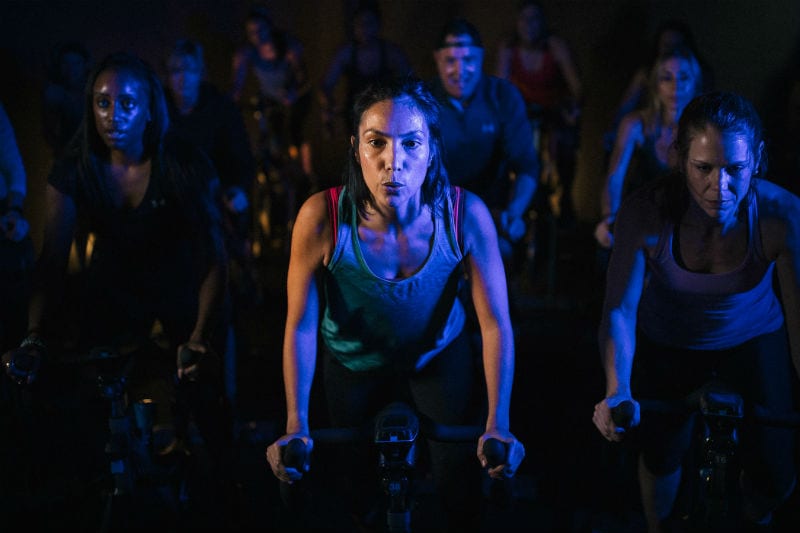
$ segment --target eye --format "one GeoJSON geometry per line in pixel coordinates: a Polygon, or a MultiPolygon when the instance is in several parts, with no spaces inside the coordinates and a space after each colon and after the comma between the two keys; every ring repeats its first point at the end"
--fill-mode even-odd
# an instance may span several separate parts
{"type": "Polygon", "coordinates": [[[110,103],[109,99],[105,97],[100,97],[96,99],[96,105],[98,108],[105,109],[109,107],[110,103]]]}
{"type": "Polygon", "coordinates": [[[378,138],[374,138],[376,139],[371,139],[367,140],[367,144],[372,147],[375,148],[380,148],[384,146],[385,146],[386,142],[385,140],[378,138]]]}
{"type": "Polygon", "coordinates": [[[711,165],[705,164],[697,163],[694,165],[696,169],[702,173],[709,173],[711,170],[711,165]]]}
{"type": "Polygon", "coordinates": [[[737,165],[733,165],[726,167],[726,169],[727,173],[731,175],[737,175],[741,173],[745,168],[745,165],[739,164],[735,164],[737,165]]]}
{"type": "Polygon", "coordinates": [[[134,99],[130,98],[124,98],[119,101],[121,105],[124,110],[129,111],[133,110],[136,106],[136,102],[134,99]]]}
{"type": "Polygon", "coordinates": [[[403,146],[407,148],[407,149],[414,150],[421,146],[421,142],[415,139],[409,139],[403,141],[403,146]]]}

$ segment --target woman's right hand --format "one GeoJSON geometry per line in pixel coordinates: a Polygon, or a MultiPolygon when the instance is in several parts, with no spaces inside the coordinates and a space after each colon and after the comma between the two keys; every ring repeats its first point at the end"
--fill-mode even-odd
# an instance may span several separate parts
{"type": "Polygon", "coordinates": [[[613,395],[604,399],[595,405],[592,421],[603,437],[612,442],[617,442],[621,441],[626,430],[624,427],[620,427],[616,425],[613,419],[612,409],[618,406],[624,401],[630,401],[633,407],[633,411],[628,428],[638,425],[640,420],[640,404],[630,396],[618,395],[613,395]]]}
{"type": "Polygon", "coordinates": [[[300,480],[305,473],[308,472],[310,464],[309,460],[313,447],[313,440],[308,434],[299,432],[284,435],[268,446],[266,452],[266,458],[274,475],[281,481],[289,483],[300,480]],[[305,445],[305,459],[304,463],[300,469],[287,466],[284,462],[284,451],[289,442],[296,438],[301,439],[305,445]]]}
{"type": "Polygon", "coordinates": [[[594,236],[599,245],[606,249],[610,249],[613,245],[613,234],[611,230],[611,223],[609,218],[605,218],[596,225],[594,232],[594,236]]]}

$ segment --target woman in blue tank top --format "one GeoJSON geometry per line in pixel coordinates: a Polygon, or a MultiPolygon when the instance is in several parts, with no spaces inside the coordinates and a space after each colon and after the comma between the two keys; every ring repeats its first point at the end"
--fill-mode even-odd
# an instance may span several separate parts
{"type": "MultiPolygon", "coordinates": [[[[492,218],[485,204],[474,194],[450,188],[442,162],[437,103],[420,82],[408,80],[370,86],[356,101],[351,149],[344,187],[317,193],[304,202],[294,227],[288,278],[288,306],[283,355],[287,408],[286,434],[268,448],[267,457],[275,475],[284,482],[300,479],[304,473],[283,465],[280,450],[291,438],[301,437],[311,449],[308,414],[312,380],[317,360],[317,346],[321,346],[327,405],[333,425],[349,427],[363,425],[391,400],[407,400],[422,414],[441,424],[485,424],[479,443],[492,436],[509,444],[508,463],[489,470],[491,477],[512,476],[524,456],[524,448],[510,432],[509,408],[514,364],[513,342],[503,268],[492,218]],[[458,296],[458,284],[467,279],[480,321],[483,344],[482,362],[473,358],[464,328],[464,310],[458,296]],[[485,388],[485,400],[474,401],[480,388],[485,388]],[[480,366],[486,379],[477,379],[480,366]],[[465,202],[454,201],[461,194],[465,202]]],[[[480,464],[487,464],[481,451],[475,459],[475,444],[428,443],[435,480],[453,529],[473,526],[480,495],[480,464]]],[[[346,474],[355,477],[351,513],[365,515],[371,502],[358,499],[375,493],[378,482],[357,474],[375,471],[374,463],[354,448],[346,462],[346,474]]]]}
{"type": "MultiPolygon", "coordinates": [[[[793,367],[800,369],[800,198],[763,178],[766,157],[760,119],[751,103],[735,93],[713,92],[694,98],[681,114],[675,144],[678,166],[673,173],[636,191],[622,203],[616,223],[615,242],[609,266],[599,341],[606,382],[606,397],[595,405],[593,422],[608,441],[619,441],[624,434],[612,421],[610,408],[637,397],[671,400],[682,398],[712,380],[742,395],[745,405],[760,405],[775,413],[792,410],[793,367]],[[774,272],[780,282],[780,295],[773,286],[774,272]]],[[[660,531],[672,510],[681,477],[681,463],[690,446],[692,433],[689,417],[651,413],[639,426],[639,475],[643,507],[649,531],[660,531]]],[[[784,428],[744,427],[739,452],[742,468],[743,515],[756,524],[768,524],[774,511],[793,491],[795,480],[793,431],[784,428]]],[[[634,426],[639,422],[639,404],[635,400],[634,426]]]]}

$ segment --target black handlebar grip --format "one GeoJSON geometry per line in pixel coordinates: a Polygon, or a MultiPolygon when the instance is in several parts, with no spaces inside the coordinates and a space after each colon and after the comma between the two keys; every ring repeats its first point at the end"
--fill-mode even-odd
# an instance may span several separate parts
{"type": "MultiPolygon", "coordinates": [[[[509,477],[502,479],[491,479],[487,477],[484,490],[484,494],[489,503],[502,509],[509,509],[514,503],[514,477],[509,477]]],[[[487,460],[488,467],[492,468],[507,463],[508,457],[508,444],[495,438],[488,438],[483,443],[482,450],[487,460]]]]}
{"type": "Polygon", "coordinates": [[[507,462],[508,445],[504,442],[494,438],[489,438],[484,441],[482,449],[487,461],[489,467],[492,468],[507,462]]]}
{"type": "Polygon", "coordinates": [[[300,438],[297,437],[293,438],[282,448],[281,453],[284,465],[302,471],[307,458],[307,454],[305,442],[300,438]]]}
{"type": "MultiPolygon", "coordinates": [[[[294,468],[302,472],[308,455],[305,443],[301,438],[296,437],[290,440],[285,446],[281,448],[281,455],[284,465],[288,467],[294,468]]],[[[285,507],[292,512],[300,512],[303,508],[306,496],[302,485],[302,481],[297,481],[290,483],[281,481],[280,484],[280,495],[285,507]]]]}
{"type": "Polygon", "coordinates": [[[624,400],[616,406],[611,408],[611,412],[612,420],[617,427],[624,429],[629,429],[632,425],[635,411],[633,402],[629,400],[624,400]]]}
{"type": "Polygon", "coordinates": [[[179,354],[179,358],[180,364],[182,368],[188,368],[197,364],[203,356],[203,352],[198,351],[190,348],[186,346],[181,348],[179,354]]]}

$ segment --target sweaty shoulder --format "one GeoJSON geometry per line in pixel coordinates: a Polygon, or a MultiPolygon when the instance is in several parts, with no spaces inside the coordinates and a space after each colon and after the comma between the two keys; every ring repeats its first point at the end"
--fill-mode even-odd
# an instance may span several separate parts
{"type": "Polygon", "coordinates": [[[333,251],[333,240],[331,230],[331,221],[328,210],[328,193],[326,189],[313,194],[302,204],[295,221],[292,231],[292,249],[294,250],[297,244],[302,244],[302,249],[309,249],[309,246],[321,251],[326,265],[333,251]]]}
{"type": "Polygon", "coordinates": [[[642,142],[644,135],[644,120],[640,111],[634,111],[625,115],[620,122],[619,131],[619,138],[621,142],[630,141],[635,141],[638,145],[642,142]]]}
{"type": "Polygon", "coordinates": [[[756,179],[754,185],[757,195],[759,223],[765,254],[770,258],[774,258],[785,246],[800,247],[800,198],[777,184],[766,180],[756,179]]]}
{"type": "Polygon", "coordinates": [[[463,227],[465,248],[468,253],[472,248],[472,244],[480,243],[481,244],[496,241],[496,231],[493,219],[487,206],[479,196],[467,190],[463,190],[464,194],[464,210],[463,227]]]}

